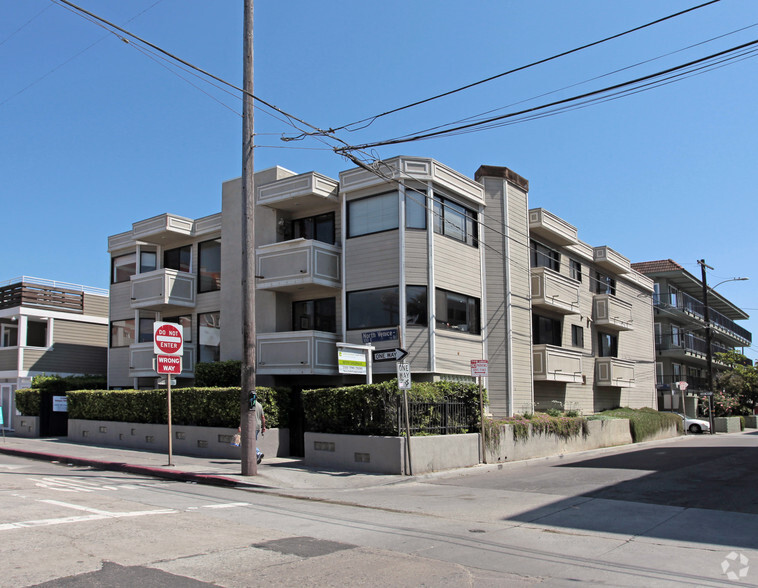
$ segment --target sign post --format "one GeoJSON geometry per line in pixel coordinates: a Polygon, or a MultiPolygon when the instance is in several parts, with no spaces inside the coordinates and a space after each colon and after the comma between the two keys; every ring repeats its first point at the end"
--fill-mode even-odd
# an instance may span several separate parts
{"type": "MultiPolygon", "coordinates": [[[[687,417],[686,412],[685,398],[684,391],[688,388],[688,383],[685,381],[678,381],[676,384],[680,392],[680,396],[682,411],[682,413],[685,418],[687,417]]],[[[685,435],[687,432],[685,429],[685,435]]]]}
{"type": "Polygon", "coordinates": [[[177,324],[155,321],[153,331],[154,351],[157,355],[156,368],[157,373],[167,373],[167,420],[168,442],[168,466],[172,466],[172,422],[171,399],[171,374],[181,373],[181,357],[183,353],[183,331],[177,324]]]}
{"type": "Polygon", "coordinates": [[[482,463],[487,463],[486,458],[486,449],[485,436],[483,394],[483,378],[488,376],[488,360],[471,360],[471,375],[478,378],[479,388],[480,416],[480,433],[482,457],[482,463]]]}
{"type": "Polygon", "coordinates": [[[407,390],[411,388],[411,381],[410,364],[397,362],[397,371],[398,385],[399,389],[403,390],[403,398],[405,417],[406,439],[406,449],[408,457],[408,469],[409,475],[413,476],[412,468],[410,434],[409,406],[408,401],[407,390]]]}

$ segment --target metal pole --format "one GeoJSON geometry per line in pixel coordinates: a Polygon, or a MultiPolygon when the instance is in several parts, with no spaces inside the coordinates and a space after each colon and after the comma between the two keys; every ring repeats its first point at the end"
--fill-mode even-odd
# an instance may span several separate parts
{"type": "Polygon", "coordinates": [[[486,455],[485,430],[484,424],[485,420],[483,405],[483,379],[481,375],[478,379],[479,379],[479,393],[480,415],[480,435],[481,441],[482,459],[482,463],[487,464],[486,455]]]}
{"type": "Polygon", "coordinates": [[[405,416],[406,438],[406,448],[408,459],[409,475],[413,475],[412,467],[411,452],[410,433],[409,410],[408,398],[407,393],[407,389],[403,388],[403,393],[405,416]]]}
{"type": "Polygon", "coordinates": [[[168,452],[168,466],[172,466],[172,419],[171,396],[171,373],[166,374],[167,382],[167,408],[168,452]]]}
{"type": "Polygon", "coordinates": [[[255,275],[254,188],[254,131],[253,70],[253,0],[244,0],[243,67],[243,126],[242,149],[242,240],[242,265],[241,269],[243,346],[242,377],[240,397],[241,461],[241,474],[247,476],[258,475],[255,451],[255,407],[250,401],[256,386],[256,377],[255,275]]]}
{"type": "Polygon", "coordinates": [[[712,362],[711,331],[708,301],[708,290],[707,283],[706,268],[713,270],[714,268],[706,264],[704,259],[696,261],[701,267],[705,327],[706,343],[707,373],[708,391],[712,394],[708,396],[709,404],[709,419],[710,433],[715,434],[714,426],[713,403],[713,395],[714,388],[712,362]]]}

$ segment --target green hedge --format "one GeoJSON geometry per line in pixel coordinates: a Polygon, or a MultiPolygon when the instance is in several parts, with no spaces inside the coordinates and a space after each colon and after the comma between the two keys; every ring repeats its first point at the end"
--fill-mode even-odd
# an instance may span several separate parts
{"type": "Polygon", "coordinates": [[[39,390],[43,392],[50,392],[56,395],[61,395],[70,390],[94,390],[107,388],[107,379],[103,376],[94,376],[90,375],[78,376],[69,376],[63,377],[56,375],[40,375],[32,378],[32,383],[31,388],[39,390]]]}
{"type": "MultiPolygon", "coordinates": [[[[387,382],[346,387],[333,387],[309,390],[303,390],[302,394],[306,431],[325,433],[365,435],[398,435],[398,414],[402,393],[397,386],[397,380],[392,380],[387,382]]],[[[459,401],[464,403],[468,410],[469,422],[464,424],[469,431],[479,430],[479,394],[477,385],[441,381],[432,383],[414,383],[408,393],[409,402],[428,402],[459,401]]]]}
{"type": "Polygon", "coordinates": [[[241,380],[241,361],[234,360],[219,362],[198,362],[195,366],[194,372],[195,378],[195,386],[200,387],[240,387],[242,383],[241,380]]]}
{"type": "MultiPolygon", "coordinates": [[[[116,421],[142,423],[165,424],[167,420],[166,389],[156,390],[81,390],[68,392],[68,417],[74,419],[116,421]]],[[[182,388],[172,389],[172,423],[177,425],[196,426],[238,427],[240,419],[240,387],[222,388],[182,388]]],[[[256,392],[265,412],[268,428],[287,427],[289,423],[290,394],[288,389],[276,389],[257,387],[256,392]]]]}
{"type": "Polygon", "coordinates": [[[15,392],[15,400],[16,408],[23,416],[38,417],[40,414],[40,391],[36,389],[17,389],[15,392]]]}
{"type": "Polygon", "coordinates": [[[639,442],[669,428],[674,425],[681,434],[683,430],[682,420],[678,415],[667,412],[660,412],[651,408],[633,409],[626,407],[602,412],[587,418],[593,420],[608,418],[620,418],[629,419],[631,435],[634,442],[639,442]]]}

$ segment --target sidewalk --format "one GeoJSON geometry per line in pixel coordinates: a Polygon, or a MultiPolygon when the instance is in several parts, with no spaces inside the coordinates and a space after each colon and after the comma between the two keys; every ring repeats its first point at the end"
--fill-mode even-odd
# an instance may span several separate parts
{"type": "Polygon", "coordinates": [[[111,447],[87,445],[70,442],[64,438],[26,438],[7,436],[0,440],[0,455],[10,455],[66,464],[89,466],[94,468],[189,482],[221,486],[255,488],[262,490],[338,489],[373,487],[401,482],[412,479],[404,476],[345,472],[305,466],[301,458],[265,458],[258,468],[257,476],[242,476],[240,461],[222,458],[201,458],[174,454],[168,467],[168,453],[156,453],[111,447]]]}

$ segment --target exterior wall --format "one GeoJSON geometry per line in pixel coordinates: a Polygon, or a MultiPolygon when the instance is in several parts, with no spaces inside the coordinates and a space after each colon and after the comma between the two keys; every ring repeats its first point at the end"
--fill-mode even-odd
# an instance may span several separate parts
{"type": "Polygon", "coordinates": [[[105,374],[107,367],[107,326],[54,319],[49,322],[53,324],[53,346],[47,349],[37,348],[24,348],[23,353],[23,370],[37,373],[96,374],[105,374]]]}
{"type": "Polygon", "coordinates": [[[345,269],[344,286],[346,291],[360,290],[393,286],[399,286],[399,238],[397,229],[383,232],[347,239],[344,252],[345,260],[345,269]]]}

